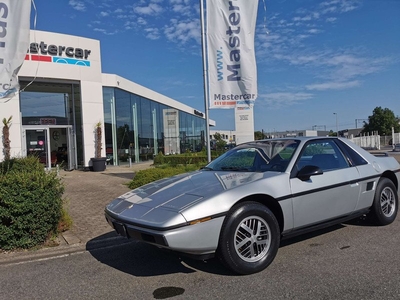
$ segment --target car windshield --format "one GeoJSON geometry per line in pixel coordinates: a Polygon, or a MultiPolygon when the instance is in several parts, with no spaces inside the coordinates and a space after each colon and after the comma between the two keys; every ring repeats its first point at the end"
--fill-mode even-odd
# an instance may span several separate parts
{"type": "Polygon", "coordinates": [[[299,142],[298,140],[292,140],[287,139],[283,140],[270,140],[256,141],[240,145],[225,153],[214,160],[205,167],[204,170],[227,171],[261,172],[269,171],[284,172],[286,169],[294,153],[298,146],[299,142]]]}

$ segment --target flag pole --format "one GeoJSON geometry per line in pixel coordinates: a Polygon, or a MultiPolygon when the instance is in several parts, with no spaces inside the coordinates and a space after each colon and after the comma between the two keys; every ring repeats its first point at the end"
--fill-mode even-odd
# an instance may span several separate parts
{"type": "Polygon", "coordinates": [[[204,4],[203,0],[200,0],[200,9],[201,37],[202,48],[203,70],[203,78],[205,109],[206,129],[206,133],[207,155],[207,159],[209,163],[211,160],[210,137],[209,122],[209,101],[207,68],[206,55],[206,39],[204,19],[204,4]]]}

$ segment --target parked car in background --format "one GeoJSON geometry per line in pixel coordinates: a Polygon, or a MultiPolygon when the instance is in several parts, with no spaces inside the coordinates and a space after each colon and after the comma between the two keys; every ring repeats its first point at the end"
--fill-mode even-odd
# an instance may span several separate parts
{"type": "Polygon", "coordinates": [[[398,208],[400,165],[393,157],[376,157],[346,139],[325,137],[303,137],[254,141],[240,145],[226,152],[200,170],[156,181],[133,190],[112,201],[105,209],[105,215],[108,222],[120,235],[204,259],[217,255],[228,268],[239,274],[248,274],[262,271],[272,262],[277,253],[281,239],[290,237],[366,215],[378,225],[387,225],[395,220],[398,208]]]}
{"type": "Polygon", "coordinates": [[[400,152],[400,143],[396,143],[398,144],[395,144],[393,151],[400,152]]]}

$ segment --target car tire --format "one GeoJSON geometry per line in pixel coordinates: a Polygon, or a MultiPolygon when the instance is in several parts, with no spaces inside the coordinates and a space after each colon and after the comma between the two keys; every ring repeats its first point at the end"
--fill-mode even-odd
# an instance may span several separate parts
{"type": "Polygon", "coordinates": [[[381,226],[391,224],[395,219],[397,214],[398,208],[398,197],[397,190],[395,186],[392,181],[387,178],[381,178],[378,183],[375,193],[374,199],[371,211],[371,215],[373,220],[376,224],[381,226]]]}
{"type": "Polygon", "coordinates": [[[265,206],[256,202],[245,202],[233,207],[225,218],[221,231],[217,253],[218,257],[227,268],[238,274],[250,274],[259,272],[265,269],[274,259],[278,250],[280,242],[280,231],[278,223],[273,213],[265,206]]]}

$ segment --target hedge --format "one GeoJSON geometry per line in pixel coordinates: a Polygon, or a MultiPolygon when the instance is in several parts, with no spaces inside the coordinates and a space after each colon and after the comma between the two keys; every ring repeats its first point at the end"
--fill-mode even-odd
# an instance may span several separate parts
{"type": "Polygon", "coordinates": [[[128,184],[129,188],[134,189],[139,187],[157,180],[188,172],[200,169],[200,167],[196,165],[189,165],[185,166],[173,166],[175,167],[168,166],[152,168],[144,170],[138,171],[135,175],[132,181],[128,184]]]}
{"type": "MultiPolygon", "coordinates": [[[[183,165],[188,165],[192,164],[197,165],[206,165],[208,160],[206,152],[202,151],[203,152],[189,153],[178,154],[170,155],[164,155],[160,152],[159,154],[154,157],[154,165],[161,165],[168,164],[172,166],[183,165]]],[[[212,160],[222,154],[223,152],[212,151],[211,156],[212,160]]]]}
{"type": "Polygon", "coordinates": [[[36,157],[27,157],[25,158],[14,158],[0,163],[0,249],[6,250],[10,250],[18,248],[30,248],[36,246],[45,242],[48,237],[57,232],[57,226],[62,215],[63,207],[62,195],[64,191],[64,187],[55,172],[46,172],[43,166],[36,157]]]}

